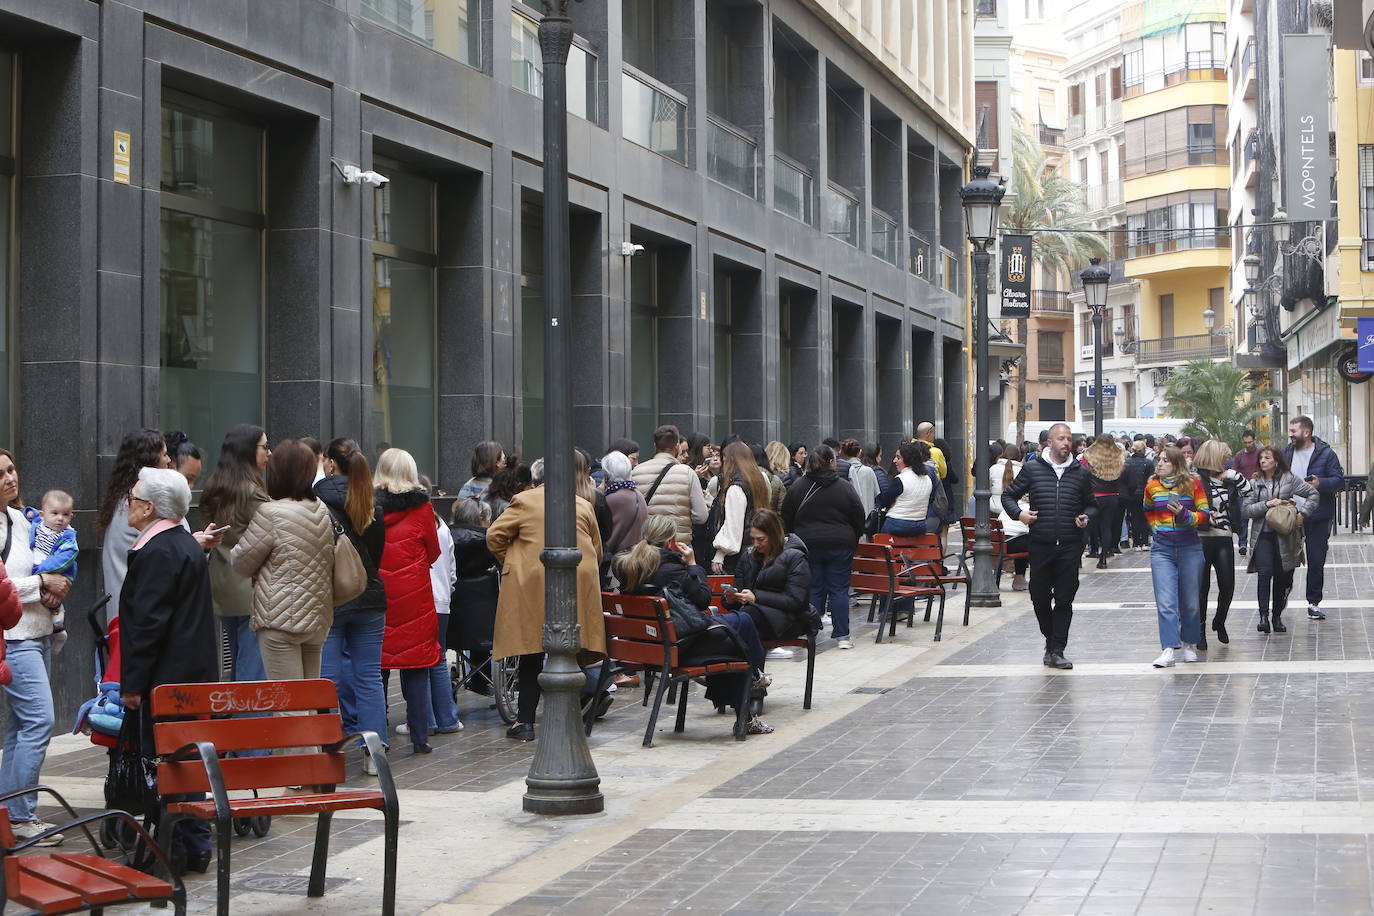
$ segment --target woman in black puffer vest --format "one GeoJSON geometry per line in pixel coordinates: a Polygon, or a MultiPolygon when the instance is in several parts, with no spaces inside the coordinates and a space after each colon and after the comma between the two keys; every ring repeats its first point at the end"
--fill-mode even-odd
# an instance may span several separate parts
{"type": "Polygon", "coordinates": [[[781,518],[769,509],[756,511],[750,520],[749,535],[751,546],[741,555],[734,579],[735,593],[726,598],[726,602],[752,617],[764,641],[792,639],[807,635],[811,631],[810,592],[810,571],[805,545],[796,537],[784,537],[781,518]]]}

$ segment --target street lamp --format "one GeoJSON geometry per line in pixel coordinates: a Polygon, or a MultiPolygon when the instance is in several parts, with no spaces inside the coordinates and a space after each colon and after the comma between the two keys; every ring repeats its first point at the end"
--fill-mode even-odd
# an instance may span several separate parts
{"type": "Polygon", "coordinates": [[[1246,282],[1246,288],[1244,294],[1245,303],[1251,314],[1255,313],[1261,261],[1257,254],[1250,252],[1242,260],[1246,282]]]}
{"type": "Polygon", "coordinates": [[[543,65],[543,107],[544,299],[548,316],[544,329],[545,357],[545,422],[547,434],[544,485],[545,513],[545,548],[540,557],[545,567],[545,622],[541,644],[548,657],[538,681],[543,693],[544,712],[522,804],[525,811],[541,814],[580,814],[601,812],[605,807],[598,774],[589,751],[581,717],[579,695],[586,678],[575,658],[581,644],[577,605],[577,568],[582,558],[577,547],[571,428],[571,298],[567,154],[566,63],[574,31],[567,10],[570,0],[543,0],[544,14],[538,26],[543,65]]]}
{"type": "Polygon", "coordinates": [[[1102,324],[1105,313],[1107,296],[1111,275],[1110,270],[1100,265],[1100,259],[1095,257],[1090,259],[1090,266],[1080,273],[1086,304],[1091,311],[1094,330],[1094,420],[1095,437],[1103,434],[1102,324]]]}
{"type": "Polygon", "coordinates": [[[961,188],[967,236],[973,247],[973,262],[975,285],[974,353],[976,376],[974,463],[975,534],[973,579],[970,588],[970,604],[981,607],[1001,607],[991,540],[989,467],[990,409],[988,352],[990,247],[996,242],[999,220],[999,210],[1005,190],[1001,184],[990,179],[990,167],[979,165],[973,168],[973,179],[961,188]]]}

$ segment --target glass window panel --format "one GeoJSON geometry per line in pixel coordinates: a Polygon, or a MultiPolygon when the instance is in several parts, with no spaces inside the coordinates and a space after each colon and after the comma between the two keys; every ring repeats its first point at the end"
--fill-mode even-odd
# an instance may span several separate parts
{"type": "Polygon", "coordinates": [[[388,183],[374,190],[374,239],[421,252],[434,252],[433,196],[435,184],[425,177],[404,171],[401,165],[384,160],[379,160],[373,164],[390,179],[388,183]]]}
{"type": "Polygon", "coordinates": [[[408,450],[416,459],[420,472],[434,478],[435,447],[434,352],[435,328],[434,271],[430,266],[376,255],[374,262],[373,320],[374,324],[374,428],[380,443],[408,450]]]}
{"type": "Polygon", "coordinates": [[[631,417],[631,435],[641,443],[652,442],[652,434],[658,423],[657,381],[658,377],[657,342],[657,309],[655,301],[655,279],[657,260],[655,253],[646,251],[630,259],[631,325],[630,329],[631,417]]]}
{"type": "Polygon", "coordinates": [[[480,66],[480,20],[477,10],[477,0],[361,0],[360,12],[363,17],[471,66],[480,66]]]}
{"type": "Polygon", "coordinates": [[[566,70],[566,104],[568,113],[586,120],[594,120],[594,110],[589,104],[591,77],[594,70],[594,58],[583,48],[575,44],[570,49],[566,70]]]}
{"type": "Polygon", "coordinates": [[[183,100],[168,91],[162,109],[162,190],[213,202],[245,211],[260,212],[262,208],[262,131],[257,127],[202,108],[191,100],[183,100]]]}
{"type": "Polygon", "coordinates": [[[542,456],[545,448],[544,346],[545,304],[543,298],[543,212],[541,207],[524,203],[521,212],[521,286],[522,414],[524,434],[518,453],[529,461],[542,456]]]}
{"type": "Polygon", "coordinates": [[[686,107],[683,103],[637,78],[628,72],[622,74],[623,130],[625,138],[684,164],[687,160],[685,142],[686,136],[686,107]]]}
{"type": "Polygon", "coordinates": [[[655,22],[656,0],[624,0],[622,10],[623,55],[625,62],[647,73],[652,73],[656,26],[655,22]]]}
{"type": "Polygon", "coordinates": [[[535,23],[521,15],[512,15],[512,83],[516,88],[542,99],[543,93],[543,64],[538,38],[538,29],[535,23]]]}
{"type": "Polygon", "coordinates": [[[11,52],[0,51],[0,155],[13,155],[13,123],[14,57],[11,52]]]}
{"type": "MultiPolygon", "coordinates": [[[[161,292],[160,423],[163,429],[183,429],[193,441],[206,445],[219,442],[227,429],[238,423],[261,422],[261,323],[262,267],[261,233],[256,229],[164,209],[161,218],[161,292]]],[[[211,447],[206,467],[214,460],[215,450],[211,447]]]]}

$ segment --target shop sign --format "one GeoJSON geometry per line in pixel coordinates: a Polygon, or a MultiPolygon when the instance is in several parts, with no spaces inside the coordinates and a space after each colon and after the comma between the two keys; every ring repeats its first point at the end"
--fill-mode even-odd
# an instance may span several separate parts
{"type": "Polygon", "coordinates": [[[1331,218],[1331,177],[1332,163],[1329,144],[1329,115],[1330,93],[1327,85],[1330,72],[1329,34],[1283,34],[1282,39],[1283,67],[1282,94],[1283,105],[1282,172],[1284,183],[1284,200],[1289,220],[1326,220],[1331,218]]]}
{"type": "Polygon", "coordinates": [[[1031,235],[1017,234],[1003,234],[1000,240],[1001,270],[1001,306],[1000,317],[1005,318],[1024,318],[1030,316],[1032,239],[1031,235]]]}
{"type": "Polygon", "coordinates": [[[1366,382],[1374,376],[1374,372],[1361,371],[1360,365],[1357,354],[1357,348],[1353,346],[1344,346],[1339,352],[1337,358],[1337,369],[1342,378],[1352,384],[1361,384],[1366,382]]]}
{"type": "Polygon", "coordinates": [[[1367,318],[1363,317],[1357,319],[1357,348],[1358,370],[1362,372],[1374,372],[1374,318],[1367,318]]]}

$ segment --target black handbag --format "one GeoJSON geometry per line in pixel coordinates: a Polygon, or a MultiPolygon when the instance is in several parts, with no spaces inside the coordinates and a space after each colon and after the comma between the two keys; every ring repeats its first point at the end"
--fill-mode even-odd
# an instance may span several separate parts
{"type": "Polygon", "coordinates": [[[667,600],[669,612],[679,641],[687,637],[704,631],[712,622],[708,614],[697,608],[695,604],[688,599],[676,583],[668,585],[662,589],[662,595],[667,600]]]}
{"type": "Polygon", "coordinates": [[[105,808],[123,810],[136,817],[155,820],[160,810],[160,806],[156,775],[156,765],[151,756],[145,755],[142,745],[142,707],[136,711],[128,711],[121,726],[118,741],[110,751],[110,764],[104,786],[105,808]]]}

